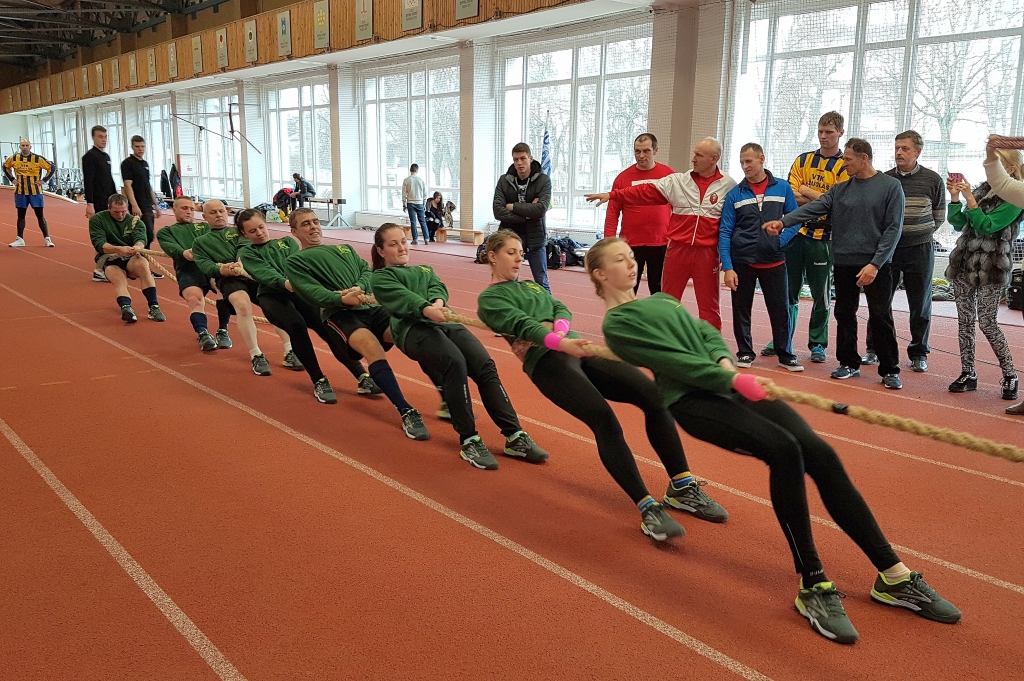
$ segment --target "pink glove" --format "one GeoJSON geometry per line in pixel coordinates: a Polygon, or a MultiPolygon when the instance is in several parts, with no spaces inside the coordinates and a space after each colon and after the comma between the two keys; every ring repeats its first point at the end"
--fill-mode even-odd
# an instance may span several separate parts
{"type": "Polygon", "coordinates": [[[544,340],[544,345],[549,349],[558,351],[562,336],[556,333],[552,332],[547,334],[544,340]]]}
{"type": "Polygon", "coordinates": [[[561,318],[555,320],[553,326],[554,332],[564,336],[569,332],[570,328],[570,321],[567,319],[561,318]]]}
{"type": "Polygon", "coordinates": [[[757,382],[755,376],[748,374],[741,374],[736,376],[733,382],[734,389],[741,395],[747,399],[753,401],[759,401],[767,398],[767,394],[762,385],[757,382]]]}

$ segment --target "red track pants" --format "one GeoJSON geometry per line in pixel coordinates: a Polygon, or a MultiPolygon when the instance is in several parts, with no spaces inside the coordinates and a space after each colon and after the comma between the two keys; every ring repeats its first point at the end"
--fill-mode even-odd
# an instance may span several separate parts
{"type": "Polygon", "coordinates": [[[669,242],[662,277],[662,287],[663,291],[681,300],[690,279],[692,278],[699,312],[699,318],[708,322],[721,332],[722,326],[719,301],[720,295],[720,260],[717,247],[693,246],[687,243],[673,240],[669,242]]]}

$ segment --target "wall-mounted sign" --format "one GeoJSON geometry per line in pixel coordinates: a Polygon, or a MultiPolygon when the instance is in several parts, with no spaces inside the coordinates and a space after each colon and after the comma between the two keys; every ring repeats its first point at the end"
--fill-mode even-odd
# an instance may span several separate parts
{"type": "Polygon", "coordinates": [[[255,20],[245,21],[244,27],[245,41],[245,53],[247,62],[256,62],[258,58],[257,37],[257,23],[255,20]]]}
{"type": "Polygon", "coordinates": [[[356,9],[355,36],[356,41],[370,40],[373,36],[373,0],[354,0],[356,9]]]}
{"type": "Polygon", "coordinates": [[[41,105],[41,92],[40,85],[38,81],[34,81],[32,84],[32,94],[33,102],[36,106],[41,105]]]}
{"type": "Polygon", "coordinates": [[[138,72],[136,55],[133,53],[129,55],[129,86],[135,86],[138,84],[138,72]]]}
{"type": "Polygon", "coordinates": [[[477,17],[479,14],[479,0],[455,0],[455,19],[460,20],[477,17]]]}
{"type": "Polygon", "coordinates": [[[314,49],[323,49],[329,47],[329,2],[326,0],[319,0],[313,4],[314,24],[314,49]]]}
{"type": "Polygon", "coordinates": [[[45,78],[43,91],[48,104],[53,101],[52,96],[52,88],[51,83],[49,78],[45,78]]]}
{"type": "Polygon", "coordinates": [[[199,171],[198,156],[193,154],[178,154],[178,166],[179,172],[182,177],[198,177],[199,171]]]}
{"type": "Polygon", "coordinates": [[[89,95],[89,75],[87,67],[82,67],[81,71],[82,81],[82,87],[83,95],[89,95]]]}
{"type": "Polygon", "coordinates": [[[215,34],[216,38],[217,56],[217,66],[222,69],[228,67],[228,54],[226,38],[227,38],[227,34],[226,29],[222,28],[217,30],[215,34]]]}
{"type": "Polygon", "coordinates": [[[290,11],[285,11],[277,14],[277,34],[278,56],[289,56],[292,52],[292,47],[290,21],[290,11]]]}
{"type": "Polygon", "coordinates": [[[402,31],[416,30],[422,28],[422,14],[423,0],[402,0],[402,31]]]}
{"type": "Polygon", "coordinates": [[[176,42],[173,41],[168,44],[168,72],[170,78],[178,78],[178,68],[176,48],[176,42]]]}
{"type": "Polygon", "coordinates": [[[120,87],[119,58],[114,58],[111,62],[111,86],[113,90],[118,90],[120,87]]]}
{"type": "Polygon", "coordinates": [[[97,94],[103,90],[103,72],[102,63],[96,63],[95,66],[95,85],[97,94]]]}
{"type": "Polygon", "coordinates": [[[147,70],[148,82],[152,83],[157,81],[156,59],[155,48],[150,48],[147,52],[147,70]]]}
{"type": "Polygon", "coordinates": [[[203,72],[203,60],[201,36],[197,35],[192,37],[192,51],[193,73],[196,74],[203,72]]]}
{"type": "Polygon", "coordinates": [[[59,101],[63,101],[65,98],[64,93],[63,80],[62,76],[58,75],[57,78],[57,92],[59,101]]]}
{"type": "MultiPolygon", "coordinates": [[[[69,81],[69,99],[77,99],[75,79],[73,72],[71,71],[69,81]]],[[[18,92],[19,108],[20,106],[20,89],[16,89],[17,94],[18,92]]]]}

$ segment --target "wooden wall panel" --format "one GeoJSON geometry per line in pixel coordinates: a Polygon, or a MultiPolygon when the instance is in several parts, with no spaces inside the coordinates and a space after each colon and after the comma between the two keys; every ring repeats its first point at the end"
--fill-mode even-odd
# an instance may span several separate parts
{"type": "Polygon", "coordinates": [[[47,106],[54,103],[52,93],[51,81],[49,77],[45,77],[40,80],[41,100],[41,106],[47,106]]]}
{"type": "Polygon", "coordinates": [[[244,68],[248,65],[245,58],[245,44],[244,21],[237,21],[227,25],[227,42],[229,70],[244,68]]]}
{"type": "Polygon", "coordinates": [[[31,106],[36,109],[42,105],[41,98],[41,89],[39,80],[35,80],[29,83],[29,87],[31,100],[31,106]]]}
{"type": "Polygon", "coordinates": [[[261,14],[256,16],[257,26],[257,55],[258,59],[257,64],[266,64],[282,60],[278,55],[276,29],[276,20],[277,10],[270,12],[261,14]]]}
{"type": "Polygon", "coordinates": [[[212,29],[201,32],[202,44],[204,73],[216,73],[220,71],[218,67],[216,44],[216,30],[212,29]]]}
{"type": "Polygon", "coordinates": [[[323,51],[315,49],[313,2],[302,2],[283,9],[291,12],[292,53],[290,57],[295,58],[311,55],[323,51]]]}
{"type": "Polygon", "coordinates": [[[184,36],[175,40],[178,60],[178,76],[177,80],[184,80],[195,77],[196,75],[193,69],[191,36],[184,36]]]}
{"type": "Polygon", "coordinates": [[[5,88],[0,91],[0,114],[6,114],[14,111],[13,104],[12,88],[5,88]]]}
{"type": "Polygon", "coordinates": [[[330,0],[330,45],[332,51],[347,49],[355,44],[355,0],[330,0]]]}
{"type": "Polygon", "coordinates": [[[24,83],[19,86],[19,91],[22,107],[26,109],[31,108],[31,91],[28,83],[24,83]]]}

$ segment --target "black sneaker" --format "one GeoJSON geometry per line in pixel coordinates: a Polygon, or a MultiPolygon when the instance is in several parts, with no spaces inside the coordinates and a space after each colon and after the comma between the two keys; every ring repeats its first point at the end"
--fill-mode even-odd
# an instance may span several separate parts
{"type": "Polygon", "coordinates": [[[158,272],[155,271],[151,272],[151,273],[154,279],[163,279],[164,275],[158,272]]]}
{"type": "Polygon", "coordinates": [[[928,371],[928,367],[927,363],[926,358],[922,357],[917,357],[912,359],[911,364],[911,370],[919,373],[923,373],[928,371]]]}
{"type": "Polygon", "coordinates": [[[202,351],[207,352],[215,351],[218,347],[216,339],[208,331],[204,331],[198,334],[198,341],[202,351]]]}
{"type": "Polygon", "coordinates": [[[381,394],[383,391],[373,380],[369,373],[365,373],[358,378],[357,394],[362,395],[374,395],[381,394]]]}
{"type": "Polygon", "coordinates": [[[138,321],[135,313],[131,305],[125,305],[120,308],[121,310],[121,317],[124,322],[129,323],[135,323],[138,321]]]}
{"type": "Polygon", "coordinates": [[[1004,376],[1001,382],[1002,393],[1001,397],[1005,400],[1016,400],[1018,396],[1019,382],[1017,375],[1015,374],[1011,376],[1004,376]]]}
{"type": "Polygon", "coordinates": [[[723,523],[728,519],[728,513],[722,506],[712,499],[701,489],[708,482],[695,480],[689,484],[678,489],[670,482],[663,501],[666,506],[691,513],[696,517],[710,522],[723,523]]]}
{"type": "Polygon", "coordinates": [[[148,314],[148,319],[158,322],[162,322],[166,321],[166,317],[158,305],[153,305],[149,307],[148,314]]]}
{"type": "Polygon", "coordinates": [[[741,368],[750,368],[753,361],[757,358],[752,354],[738,354],[736,358],[736,367],[741,368]]]}
{"type": "Polygon", "coordinates": [[[283,366],[294,371],[303,371],[304,367],[294,351],[290,350],[284,355],[283,366]]]}
{"type": "Polygon", "coordinates": [[[814,363],[824,363],[827,359],[825,347],[820,344],[816,344],[811,350],[810,360],[814,363]]]}
{"type": "Polygon", "coordinates": [[[838,591],[832,582],[822,582],[808,589],[801,587],[794,604],[798,612],[809,620],[811,628],[822,636],[838,643],[849,644],[855,643],[859,639],[859,635],[849,619],[841,600],[844,595],[838,591]]]}
{"type": "Polygon", "coordinates": [[[879,361],[876,353],[872,350],[868,350],[865,355],[861,359],[861,365],[876,365],[879,361]]]}
{"type": "Polygon", "coordinates": [[[973,372],[962,372],[960,376],[951,383],[948,388],[949,392],[960,393],[971,391],[976,391],[978,382],[976,374],[973,372]]]}
{"type": "Polygon", "coordinates": [[[855,377],[859,377],[861,373],[859,368],[854,368],[843,365],[841,365],[831,373],[831,378],[840,380],[844,380],[855,377]]]}
{"type": "Polygon", "coordinates": [[[882,378],[882,383],[885,388],[893,390],[898,390],[903,388],[901,380],[897,374],[888,374],[882,378]]]}
{"type": "Polygon", "coordinates": [[[787,360],[780,360],[780,366],[792,372],[801,372],[805,369],[803,365],[794,357],[787,360]]]}
{"type": "Polygon", "coordinates": [[[325,376],[314,383],[314,395],[319,402],[325,404],[335,404],[338,400],[331,386],[325,376]]]}
{"type": "Polygon", "coordinates": [[[657,541],[664,541],[671,537],[685,536],[685,529],[671,517],[663,505],[656,502],[651,504],[641,513],[642,517],[641,529],[644,534],[657,541]]]}
{"type": "Polygon", "coordinates": [[[959,621],[963,615],[954,605],[944,599],[925,582],[921,573],[912,572],[908,579],[889,585],[880,572],[869,595],[876,601],[890,606],[907,608],[919,616],[938,622],[951,624],[959,621]]]}
{"type": "Polygon", "coordinates": [[[776,351],[771,343],[763,348],[760,352],[761,356],[766,357],[773,357],[777,356],[776,351]]]}
{"type": "Polygon", "coordinates": [[[429,439],[429,432],[426,427],[419,412],[414,408],[406,411],[402,416],[402,427],[407,437],[414,440],[423,441],[429,439]]]}
{"type": "Polygon", "coordinates": [[[217,329],[216,334],[217,348],[221,350],[231,348],[233,344],[227,330],[225,329],[217,329]]]}
{"type": "Polygon", "coordinates": [[[525,431],[519,431],[507,439],[503,453],[514,458],[520,458],[531,463],[542,463],[549,458],[549,453],[539,447],[525,431]]]}
{"type": "Polygon", "coordinates": [[[264,354],[260,353],[252,358],[252,369],[254,373],[259,376],[271,376],[271,369],[269,363],[264,354]]]}

